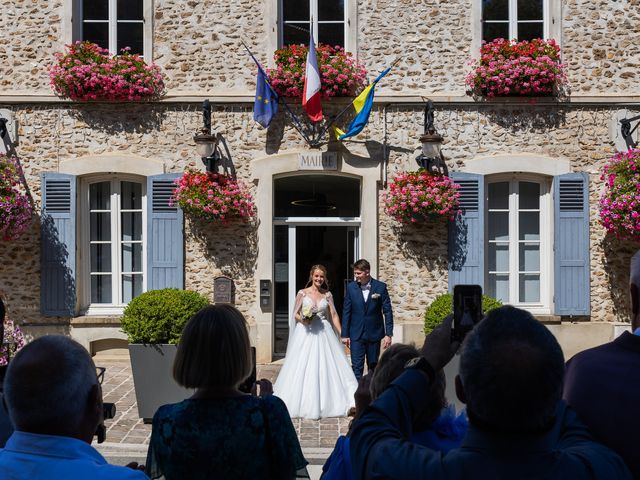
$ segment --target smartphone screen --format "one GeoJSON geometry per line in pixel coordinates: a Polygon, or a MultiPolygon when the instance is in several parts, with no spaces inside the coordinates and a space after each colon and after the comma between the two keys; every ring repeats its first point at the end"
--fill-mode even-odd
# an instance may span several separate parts
{"type": "Polygon", "coordinates": [[[250,376],[237,388],[244,393],[250,393],[253,386],[256,381],[256,374],[257,376],[256,367],[256,348],[251,346],[252,364],[252,372],[250,376]]]}
{"type": "Polygon", "coordinates": [[[483,310],[482,309],[482,287],[478,285],[456,285],[454,288],[453,302],[454,318],[452,333],[452,339],[462,341],[467,333],[482,319],[483,310]]]}

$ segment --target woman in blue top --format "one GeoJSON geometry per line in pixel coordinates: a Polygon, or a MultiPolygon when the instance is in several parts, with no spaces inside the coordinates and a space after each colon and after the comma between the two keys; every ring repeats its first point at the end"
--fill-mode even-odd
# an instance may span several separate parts
{"type": "Polygon", "coordinates": [[[229,305],[208,306],[195,315],[184,328],[174,364],[173,376],[181,386],[197,389],[192,397],[181,402],[160,407],[154,416],[147,460],[147,473],[153,478],[164,476],[167,480],[180,479],[214,479],[295,478],[297,470],[303,469],[307,463],[303,456],[296,433],[285,405],[279,398],[269,395],[258,397],[242,393],[237,387],[252,373],[252,363],[249,339],[245,319],[239,311],[229,305]]]}

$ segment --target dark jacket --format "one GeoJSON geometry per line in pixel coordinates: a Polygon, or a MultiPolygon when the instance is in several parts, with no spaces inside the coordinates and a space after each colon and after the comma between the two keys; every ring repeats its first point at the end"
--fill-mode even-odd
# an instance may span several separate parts
{"type": "Polygon", "coordinates": [[[391,303],[386,284],[371,278],[371,289],[366,303],[359,285],[353,281],[348,283],[343,308],[341,337],[349,338],[353,341],[361,340],[372,341],[380,341],[385,335],[393,336],[393,317],[391,303]]]}

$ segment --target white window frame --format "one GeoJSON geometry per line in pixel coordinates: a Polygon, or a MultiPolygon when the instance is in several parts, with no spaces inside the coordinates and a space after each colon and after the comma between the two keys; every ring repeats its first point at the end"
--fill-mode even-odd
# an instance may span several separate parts
{"type": "MultiPolygon", "coordinates": [[[[354,0],[344,0],[344,49],[355,55],[357,52],[357,2],[354,0]]],[[[283,12],[283,0],[277,0],[276,16],[277,29],[276,46],[273,50],[282,47],[283,43],[283,27],[284,23],[283,12]]],[[[308,1],[310,4],[310,17],[309,21],[313,20],[313,26],[314,38],[317,45],[318,39],[318,2],[321,0],[297,0],[300,1],[308,1]]],[[[322,23],[332,23],[330,22],[319,22],[322,23]]]]}
{"type": "MultiPolygon", "coordinates": [[[[82,0],[66,0],[65,5],[65,17],[66,21],[63,30],[63,40],[66,45],[82,39],[83,18],[82,9],[82,0]]],[[[153,59],[153,0],[143,0],[143,57],[149,64],[153,59]]],[[[118,54],[117,47],[117,25],[116,16],[117,0],[109,0],[109,52],[113,55],[118,54]]]]}
{"type": "Polygon", "coordinates": [[[90,184],[109,181],[118,183],[124,181],[139,183],[142,187],[142,230],[141,234],[142,244],[142,273],[143,277],[142,292],[147,291],[147,252],[148,244],[146,231],[147,221],[147,184],[146,177],[127,174],[104,174],[87,176],[81,179],[79,209],[78,213],[79,223],[79,234],[78,251],[80,277],[78,283],[82,309],[84,315],[121,315],[126,305],[122,302],[121,261],[120,245],[121,241],[121,227],[120,223],[121,201],[120,192],[111,191],[111,237],[112,247],[111,251],[112,265],[112,300],[115,300],[110,304],[91,304],[90,226],[89,189],[90,184]]]}
{"type": "Polygon", "coordinates": [[[486,223],[484,243],[485,247],[485,284],[487,284],[489,272],[488,267],[489,244],[488,235],[488,217],[489,183],[509,182],[509,303],[537,315],[550,315],[552,310],[553,276],[552,250],[553,244],[553,225],[552,221],[553,204],[551,189],[552,181],[550,177],[528,174],[514,173],[485,176],[485,201],[486,223]],[[512,302],[518,296],[519,280],[518,276],[519,264],[518,251],[519,235],[519,223],[517,219],[517,197],[514,187],[515,182],[523,182],[534,182],[540,185],[540,301],[535,303],[512,302]]]}

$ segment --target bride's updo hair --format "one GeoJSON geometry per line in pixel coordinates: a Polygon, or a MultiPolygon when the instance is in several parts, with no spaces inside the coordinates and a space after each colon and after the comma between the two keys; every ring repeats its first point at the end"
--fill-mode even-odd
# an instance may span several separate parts
{"type": "Polygon", "coordinates": [[[329,283],[327,270],[325,266],[321,264],[317,264],[312,266],[310,272],[308,281],[306,285],[305,284],[305,288],[310,286],[311,284],[312,286],[313,275],[316,270],[320,270],[324,275],[325,277],[324,288],[328,290],[329,288],[329,283]]]}

